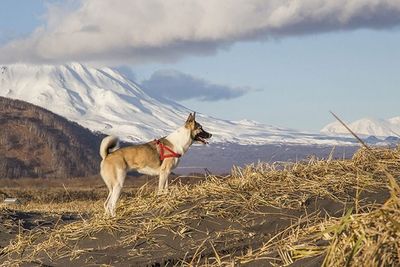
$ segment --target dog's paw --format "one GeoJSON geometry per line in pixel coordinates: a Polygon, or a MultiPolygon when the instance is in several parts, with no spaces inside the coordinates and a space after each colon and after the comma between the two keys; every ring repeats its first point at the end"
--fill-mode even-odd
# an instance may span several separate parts
{"type": "Polygon", "coordinates": [[[157,192],[157,196],[161,196],[166,195],[168,194],[168,190],[160,190],[158,191],[157,192]]]}

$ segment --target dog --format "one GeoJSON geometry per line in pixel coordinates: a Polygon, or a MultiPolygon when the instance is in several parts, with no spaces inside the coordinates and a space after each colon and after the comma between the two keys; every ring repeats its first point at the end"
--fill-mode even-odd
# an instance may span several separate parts
{"type": "Polygon", "coordinates": [[[164,194],[168,192],[168,177],[171,172],[178,164],[180,159],[194,142],[207,143],[207,139],[211,138],[212,134],[206,132],[200,124],[195,119],[195,113],[190,113],[184,125],[167,136],[157,140],[142,144],[127,146],[129,147],[119,148],[119,138],[112,136],[108,136],[103,139],[100,146],[100,154],[102,158],[100,166],[100,174],[108,189],[109,193],[104,205],[105,213],[115,218],[116,203],[119,197],[128,171],[135,170],[140,173],[150,175],[159,175],[158,194],[164,194]]]}

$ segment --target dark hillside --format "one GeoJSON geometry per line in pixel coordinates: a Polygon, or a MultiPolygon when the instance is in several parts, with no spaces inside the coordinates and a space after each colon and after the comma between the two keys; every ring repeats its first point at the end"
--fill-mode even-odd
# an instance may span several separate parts
{"type": "Polygon", "coordinates": [[[49,111],[40,107],[21,101],[0,97],[0,178],[7,177],[11,178],[26,177],[62,177],[85,176],[98,173],[100,158],[98,154],[99,145],[102,137],[79,125],[49,111]]]}

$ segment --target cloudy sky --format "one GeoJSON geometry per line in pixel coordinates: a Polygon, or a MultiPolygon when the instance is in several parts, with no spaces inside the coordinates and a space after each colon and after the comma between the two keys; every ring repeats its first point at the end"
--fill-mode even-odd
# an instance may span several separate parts
{"type": "Polygon", "coordinates": [[[39,64],[61,64],[66,62],[77,61],[95,66],[111,66],[120,70],[140,84],[150,95],[172,99],[200,112],[227,119],[251,119],[270,124],[298,129],[316,131],[332,120],[328,110],[333,110],[349,121],[363,117],[387,118],[400,115],[399,109],[400,89],[400,0],[217,0],[98,0],[72,1],[50,0],[46,1],[2,0],[0,11],[0,64],[23,62],[39,64]]]}

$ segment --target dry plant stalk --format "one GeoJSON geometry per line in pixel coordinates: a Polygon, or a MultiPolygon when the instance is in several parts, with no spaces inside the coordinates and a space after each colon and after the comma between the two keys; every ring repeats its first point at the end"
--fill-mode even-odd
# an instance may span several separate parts
{"type": "MultiPolygon", "coordinates": [[[[257,261],[268,262],[275,265],[287,265],[300,259],[325,255],[324,265],[329,266],[341,266],[390,265],[398,263],[400,247],[399,224],[400,219],[398,194],[392,194],[384,206],[368,205],[358,198],[362,193],[378,191],[388,186],[395,187],[396,179],[388,184],[387,176],[388,172],[394,177],[400,176],[400,156],[399,149],[382,149],[373,149],[373,157],[368,149],[360,149],[351,160],[321,160],[313,158],[306,162],[282,164],[271,164],[262,163],[249,165],[243,168],[234,167],[228,178],[209,175],[200,183],[195,185],[173,185],[170,193],[162,197],[156,196],[153,189],[147,185],[137,190],[134,195],[123,198],[118,208],[116,218],[105,218],[102,213],[102,205],[99,201],[89,211],[89,217],[67,224],[61,224],[51,229],[22,233],[0,252],[0,260],[9,265],[26,263],[41,262],[44,257],[56,261],[62,258],[76,259],[90,250],[79,247],[79,240],[95,238],[100,233],[110,233],[118,236],[120,245],[129,248],[129,257],[134,258],[150,252],[138,249],[143,243],[158,247],[153,235],[158,231],[165,231],[173,234],[174,238],[181,238],[187,240],[187,253],[183,252],[181,257],[176,264],[184,266],[203,265],[211,266],[230,265],[257,261]],[[237,250],[231,245],[242,240],[253,240],[259,234],[251,228],[254,218],[265,218],[265,222],[274,214],[263,211],[265,207],[286,210],[302,211],[309,201],[317,198],[330,199],[340,203],[356,203],[357,207],[340,218],[324,216],[317,212],[291,218],[292,223],[272,236],[265,236],[260,245],[237,250]],[[199,227],[201,221],[225,221],[230,227],[220,227],[219,231],[209,232],[199,227]],[[192,240],[192,235],[200,238],[192,240]]],[[[63,211],[61,202],[55,211],[63,211]]],[[[30,209],[34,209],[34,204],[30,204],[30,209]]]]}

